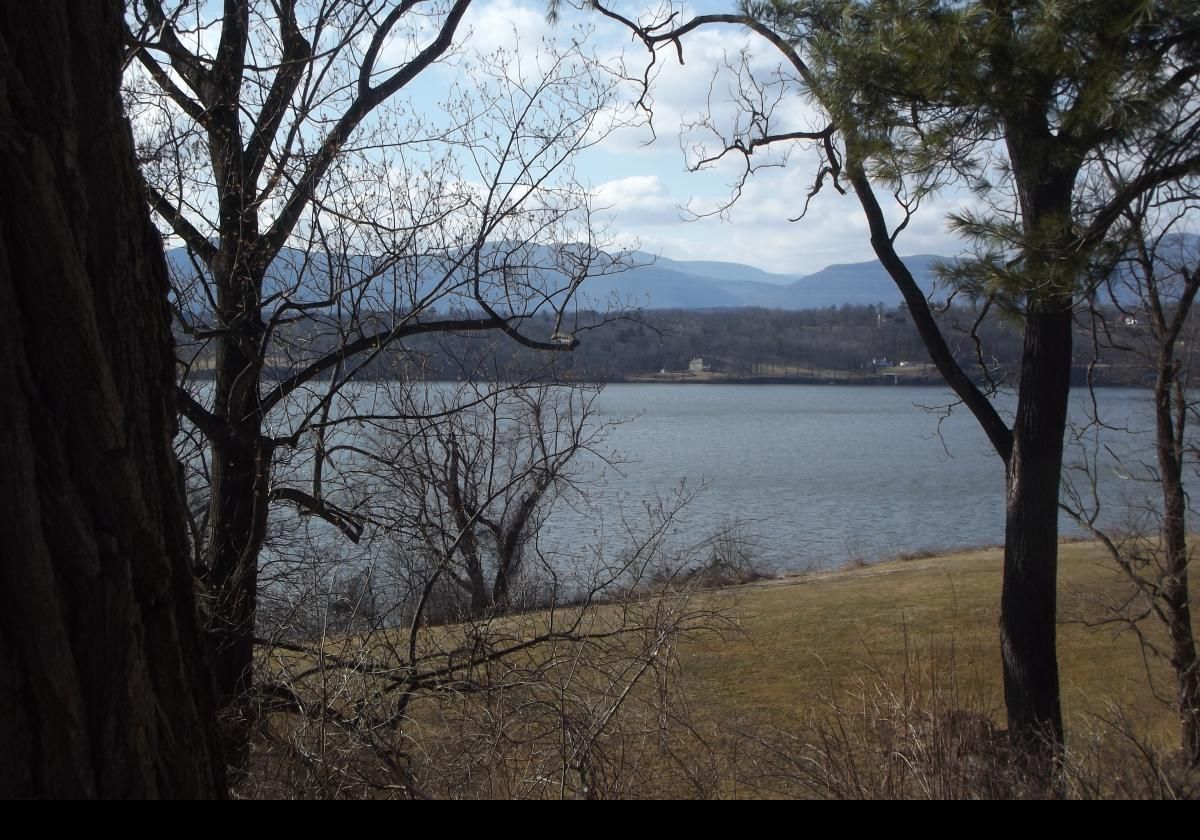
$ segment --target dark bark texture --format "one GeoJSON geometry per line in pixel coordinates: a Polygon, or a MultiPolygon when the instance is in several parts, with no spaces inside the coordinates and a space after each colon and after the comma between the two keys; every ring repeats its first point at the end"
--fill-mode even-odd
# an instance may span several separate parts
{"type": "Polygon", "coordinates": [[[147,217],[133,165],[132,138],[120,106],[122,4],[116,0],[82,3],[62,1],[0,3],[0,378],[0,743],[0,797],[212,797],[224,794],[224,777],[215,735],[214,706],[188,568],[179,467],[172,452],[174,379],[165,269],[161,244],[147,217]]]}
{"type": "Polygon", "coordinates": [[[1044,747],[1056,747],[1064,743],[1056,649],[1058,504],[1071,363],[1071,314],[1068,297],[1065,302],[1031,304],[1025,319],[1025,341],[1012,453],[1006,465],[1006,532],[1000,625],[1004,687],[1010,734],[1025,750],[1037,753],[1044,747]]]}
{"type": "Polygon", "coordinates": [[[1179,336],[1200,286],[1200,268],[1187,277],[1184,291],[1170,325],[1159,298],[1152,262],[1144,270],[1151,306],[1151,316],[1157,343],[1156,365],[1157,373],[1154,389],[1156,420],[1156,450],[1163,503],[1161,533],[1161,549],[1164,554],[1164,577],[1161,590],[1161,615],[1166,624],[1171,644],[1171,663],[1176,676],[1178,705],[1181,728],[1181,748],[1185,759],[1191,767],[1200,766],[1200,658],[1197,654],[1190,605],[1189,569],[1190,557],[1187,541],[1187,496],[1184,480],[1186,457],[1184,441],[1190,411],[1186,390],[1186,374],[1175,354],[1179,336]]]}
{"type": "Polygon", "coordinates": [[[1160,366],[1155,388],[1157,451],[1163,500],[1162,546],[1165,564],[1165,577],[1162,588],[1162,610],[1171,643],[1171,663],[1176,676],[1181,730],[1181,748],[1185,759],[1191,767],[1200,766],[1200,662],[1195,645],[1189,595],[1189,556],[1186,530],[1187,498],[1183,480],[1184,458],[1181,435],[1177,439],[1175,422],[1179,420],[1181,432],[1188,410],[1183,400],[1174,400],[1173,389],[1179,381],[1175,361],[1171,356],[1174,342],[1160,348],[1160,366]]]}
{"type": "Polygon", "coordinates": [[[1000,106],[1023,232],[1022,253],[1025,282],[1024,341],[1011,455],[1006,462],[1006,527],[1000,625],[1004,690],[1010,735],[1029,755],[1055,753],[1065,744],[1056,645],[1056,623],[1059,497],[1072,363],[1072,308],[1081,268],[1072,258],[1072,196],[1083,161],[1072,145],[1050,129],[1046,115],[1051,112],[1053,79],[1035,74],[1029,80],[1031,96],[1000,106]]]}

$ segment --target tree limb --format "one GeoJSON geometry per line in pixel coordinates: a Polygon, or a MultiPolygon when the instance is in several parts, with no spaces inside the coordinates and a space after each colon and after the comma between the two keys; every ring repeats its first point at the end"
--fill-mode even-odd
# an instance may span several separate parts
{"type": "Polygon", "coordinates": [[[358,544],[363,534],[364,524],[361,518],[354,514],[328,502],[323,499],[319,499],[297,488],[291,487],[273,487],[268,498],[271,502],[284,501],[293,503],[301,512],[315,515],[337,528],[354,544],[358,544]]]}
{"type": "Polygon", "coordinates": [[[861,161],[853,153],[848,153],[845,167],[848,179],[854,188],[868,221],[872,246],[878,258],[901,292],[932,360],[945,380],[977,419],[995,450],[1007,465],[1012,451],[1012,432],[991,403],[962,369],[947,345],[928,305],[928,301],[905,264],[897,254],[882,211],[861,161]]]}

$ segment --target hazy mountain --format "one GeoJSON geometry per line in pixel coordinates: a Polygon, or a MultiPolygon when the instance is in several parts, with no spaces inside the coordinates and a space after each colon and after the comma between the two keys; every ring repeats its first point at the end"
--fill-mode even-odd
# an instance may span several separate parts
{"type": "MultiPolygon", "coordinates": [[[[876,261],[834,265],[814,274],[799,277],[769,273],[739,263],[682,261],[660,258],[652,265],[633,268],[619,276],[621,289],[634,290],[649,302],[646,308],[700,308],[749,306],[794,310],[854,304],[862,305],[882,302],[890,306],[901,302],[901,296],[885,269],[876,261]],[[728,302],[719,302],[713,291],[720,292],[728,302]],[[662,282],[669,275],[670,283],[662,282]]],[[[920,255],[905,259],[917,281],[928,294],[932,290],[935,278],[933,266],[939,257],[920,255]]],[[[594,289],[611,281],[615,278],[597,278],[594,289]]]]}
{"type": "MultiPolygon", "coordinates": [[[[818,272],[801,278],[790,286],[793,304],[784,308],[807,308],[845,303],[867,305],[881,302],[890,305],[900,302],[902,298],[891,277],[878,261],[832,265],[818,272]]],[[[936,277],[934,266],[947,258],[930,255],[916,255],[902,258],[921,288],[928,295],[934,291],[936,277]]]]}
{"type": "Polygon", "coordinates": [[[619,273],[591,278],[585,282],[581,291],[584,300],[596,308],[604,308],[613,304],[646,309],[687,309],[732,308],[761,304],[750,304],[743,296],[723,288],[719,281],[682,271],[672,270],[669,260],[650,265],[641,265],[619,273]]]}
{"type": "MultiPolygon", "coordinates": [[[[876,261],[836,265],[807,276],[773,274],[747,265],[732,262],[675,260],[638,253],[631,256],[636,266],[624,271],[590,278],[580,291],[580,302],[592,308],[619,306],[650,309],[704,309],[752,307],[795,310],[854,304],[897,304],[902,299],[884,270],[876,261]]],[[[285,249],[269,270],[265,295],[279,294],[293,301],[314,301],[326,297],[322,278],[327,276],[327,261],[319,254],[306,257],[302,252],[285,249]]],[[[431,259],[427,268],[404,267],[410,277],[417,272],[422,278],[413,289],[411,281],[395,284],[395,270],[384,272],[379,291],[369,297],[374,305],[390,305],[385,288],[404,286],[410,289],[403,299],[410,300],[413,293],[426,292],[442,274],[431,259]]],[[[912,271],[927,292],[933,287],[932,264],[939,258],[923,255],[907,259],[912,271]]],[[[372,274],[372,257],[353,256],[337,262],[341,273],[354,278],[372,274]]],[[[167,257],[178,277],[196,272],[183,248],[169,249],[167,257]]],[[[539,283],[549,289],[559,288],[562,279],[553,269],[544,269],[539,283]]],[[[460,296],[455,303],[469,305],[468,299],[460,296]]]]}
{"type": "Polygon", "coordinates": [[[739,263],[719,261],[697,261],[677,260],[664,257],[655,257],[640,251],[631,255],[634,261],[639,264],[651,263],[673,271],[724,282],[737,282],[744,281],[777,285],[789,285],[801,276],[797,274],[773,274],[751,266],[739,263]]]}
{"type": "MultiPolygon", "coordinates": [[[[623,271],[590,278],[580,291],[579,304],[599,310],[616,306],[649,309],[709,309],[751,307],[790,310],[813,309],[844,305],[899,304],[902,298],[888,274],[877,261],[837,264],[806,276],[774,274],[743,264],[730,262],[677,260],[636,252],[629,257],[636,267],[623,271]]],[[[266,294],[279,293],[294,301],[317,301],[327,296],[322,289],[327,263],[320,254],[306,258],[303,252],[285,249],[269,271],[266,294]]],[[[406,263],[407,277],[420,276],[416,283],[397,276],[401,269],[385,270],[378,290],[369,296],[372,306],[404,305],[416,293],[427,292],[444,273],[432,259],[416,268],[406,263]]],[[[922,289],[931,295],[935,285],[934,265],[943,258],[931,255],[916,255],[903,258],[922,289]]],[[[1175,258],[1200,254],[1200,234],[1172,234],[1160,250],[1164,256],[1175,258]]],[[[372,274],[373,257],[353,256],[337,262],[342,274],[354,277],[372,274]]],[[[176,271],[185,275],[194,271],[184,249],[171,249],[166,256],[176,271]]],[[[536,282],[547,289],[561,288],[562,276],[551,267],[531,271],[540,278],[536,282]]],[[[555,263],[548,249],[533,249],[533,261],[546,267],[555,263]]],[[[470,305],[469,297],[462,296],[438,304],[470,305]]],[[[502,244],[488,245],[491,257],[504,249],[502,244]]],[[[1117,297],[1132,303],[1131,292],[1122,289],[1117,297]]]]}

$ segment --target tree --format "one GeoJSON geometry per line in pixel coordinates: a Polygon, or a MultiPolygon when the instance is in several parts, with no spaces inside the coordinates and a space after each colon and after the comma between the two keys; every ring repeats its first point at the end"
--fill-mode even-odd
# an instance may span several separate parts
{"type": "Polygon", "coordinates": [[[393,555],[410,558],[412,583],[406,589],[419,593],[433,574],[452,605],[461,604],[446,617],[475,618],[550,605],[572,596],[556,580],[570,563],[540,550],[540,542],[554,542],[543,530],[556,505],[575,503],[587,509],[588,499],[583,474],[588,468],[611,459],[598,449],[612,424],[595,422],[597,389],[565,386],[499,387],[493,384],[470,383],[456,388],[447,384],[409,392],[396,413],[416,417],[446,414],[445,420],[414,429],[410,423],[389,428],[379,459],[363,464],[364,482],[378,483],[371,518],[381,523],[393,555]]]}
{"type": "MultiPolygon", "coordinates": [[[[639,795],[673,769],[672,751],[687,740],[689,760],[704,746],[691,728],[677,688],[679,643],[688,637],[733,629],[721,599],[691,596],[714,572],[745,573],[747,564],[727,539],[720,560],[706,556],[710,541],[680,545],[678,514],[690,496],[681,492],[637,516],[630,511],[606,521],[590,499],[586,478],[599,479],[598,442],[609,422],[596,419],[590,393],[564,387],[512,387],[500,393],[481,383],[411,383],[404,391],[411,421],[389,420],[385,446],[344,464],[357,485],[384,485],[370,490],[371,564],[339,577],[316,555],[306,587],[292,587],[260,647],[255,697],[261,705],[251,792],[265,788],[270,794],[420,798],[597,798],[639,795]],[[478,405],[437,418],[433,406],[459,403],[459,388],[478,395],[478,405]]],[[[264,605],[277,596],[268,588],[264,605]]]]}
{"type": "MultiPolygon", "coordinates": [[[[324,519],[352,540],[360,539],[363,522],[330,492],[323,447],[339,424],[353,423],[361,412],[339,394],[371,365],[386,365],[385,376],[406,377],[421,364],[410,343],[429,336],[494,332],[537,350],[562,351],[575,347],[574,295],[587,274],[613,267],[594,241],[585,197],[569,171],[573,153],[604,136],[610,85],[599,80],[593,63],[578,47],[531,65],[502,52],[466,69],[440,108],[396,97],[451,54],[469,1],[395,3],[372,0],[329,2],[310,13],[293,0],[272,3],[232,0],[221,5],[143,0],[130,4],[127,96],[140,132],[139,153],[152,209],[187,254],[176,263],[175,300],[178,328],[193,340],[182,359],[189,373],[205,372],[212,380],[181,389],[180,399],[193,436],[200,512],[194,530],[215,645],[216,680],[223,704],[232,705],[250,689],[260,559],[271,512],[284,505],[324,519]],[[278,465],[310,444],[316,448],[307,480],[281,480],[278,465]],[[542,312],[553,315],[551,334],[533,337],[528,328],[542,312]]],[[[229,750],[234,763],[245,763],[245,731],[233,735],[229,750]]]]}
{"type": "MultiPolygon", "coordinates": [[[[1120,446],[1119,465],[1126,475],[1141,478],[1158,497],[1133,511],[1129,528],[1121,533],[1103,525],[1101,500],[1095,490],[1098,452],[1076,465],[1076,480],[1068,483],[1067,511],[1102,542],[1133,587],[1133,598],[1114,607],[1110,619],[1133,628],[1147,651],[1171,664],[1176,684],[1172,702],[1180,717],[1181,751],[1189,766],[1200,766],[1200,659],[1197,655],[1189,596],[1188,500],[1184,477],[1197,449],[1190,433],[1197,408],[1192,391],[1192,356],[1196,351],[1197,325],[1193,307],[1200,288],[1200,255],[1184,227],[1195,218],[1197,196],[1193,179],[1143,195],[1123,210],[1109,263],[1098,268],[1109,279],[1097,291],[1097,305],[1089,312],[1096,351],[1123,350],[1144,358],[1153,378],[1154,435],[1149,454],[1141,447],[1120,446]],[[1142,628],[1146,619],[1153,619],[1167,632],[1165,647],[1142,628]],[[1104,317],[1107,312],[1117,316],[1115,325],[1104,317]]],[[[1091,417],[1098,433],[1096,441],[1110,458],[1118,453],[1109,443],[1113,432],[1131,433],[1129,429],[1114,428],[1109,418],[1091,417]]],[[[1110,174],[1121,167],[1118,161],[1108,160],[1104,167],[1110,174]]]]}
{"type": "Polygon", "coordinates": [[[167,282],[160,241],[147,216],[133,163],[132,139],[118,97],[122,52],[119,2],[7,4],[0,10],[0,169],[5,185],[0,217],[0,415],[0,540],[6,557],[0,567],[0,738],[4,746],[0,793],[4,797],[217,797],[224,794],[224,772],[217,743],[215,711],[186,559],[182,493],[171,441],[175,426],[167,282]]]}
{"type": "MultiPolygon", "coordinates": [[[[821,158],[808,201],[827,185],[856,194],[869,224],[872,248],[903,294],[911,316],[942,376],[977,419],[1006,467],[1006,538],[1000,630],[1009,734],[1025,748],[1062,744],[1063,734],[1055,645],[1058,499],[1072,355],[1072,311],[1087,282],[1089,261],[1124,208],[1146,191],[1193,173],[1200,167],[1198,16],[1193,4],[1176,2],[1107,4],[995,2],[952,3],[923,0],[866,3],[818,2],[748,2],[740,13],[638,24],[600,6],[601,12],[633,29],[653,55],[665,45],[682,53],[684,36],[703,26],[730,24],[746,26],[779,51],[791,75],[774,81],[774,92],[800,90],[828,120],[818,129],[790,130],[770,109],[745,111],[729,132],[716,131],[716,150],[699,153],[697,167],[731,155],[744,157],[748,178],[755,154],[776,143],[807,143],[821,158]],[[953,183],[975,189],[986,210],[953,219],[958,231],[975,245],[975,257],[946,270],[952,285],[1010,311],[1024,326],[1016,414],[1011,428],[953,355],[924,297],[896,250],[896,242],[924,198],[953,183]],[[1094,191],[1098,156],[1115,147],[1135,151],[1137,164],[1107,190],[1094,191]],[[886,188],[896,199],[900,222],[890,224],[875,189],[886,188]]],[[[778,103],[785,96],[761,96],[762,83],[741,72],[743,103],[778,103]]]]}

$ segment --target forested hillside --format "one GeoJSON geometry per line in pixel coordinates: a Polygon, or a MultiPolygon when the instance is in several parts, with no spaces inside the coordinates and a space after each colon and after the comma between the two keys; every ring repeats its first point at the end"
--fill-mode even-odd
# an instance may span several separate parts
{"type": "MultiPolygon", "coordinates": [[[[706,310],[637,310],[609,320],[594,312],[580,318],[600,325],[579,334],[580,344],[572,353],[547,356],[514,343],[454,333],[420,337],[401,348],[385,352],[361,370],[361,378],[417,377],[433,380],[457,380],[496,375],[542,379],[552,375],[574,380],[614,382],[688,372],[691,361],[700,358],[709,377],[666,376],[670,381],[761,380],[825,381],[832,373],[869,381],[899,375],[899,383],[927,384],[939,381],[906,308],[879,304],[794,311],[749,308],[706,310]]],[[[1100,385],[1143,385],[1149,369],[1139,350],[1148,338],[1137,316],[1110,307],[1100,312],[1097,321],[1081,320],[1076,330],[1075,383],[1089,380],[1100,385]]],[[[994,311],[981,316],[979,310],[953,306],[938,313],[959,362],[979,379],[1011,384],[1023,337],[1018,327],[994,311]]],[[[298,355],[274,360],[282,370],[332,347],[333,326],[309,321],[303,329],[292,328],[288,344],[298,355]]],[[[212,354],[202,341],[187,348],[193,377],[206,377],[212,354]]],[[[554,330],[551,318],[531,319],[523,326],[529,334],[549,336],[554,330]]]]}

